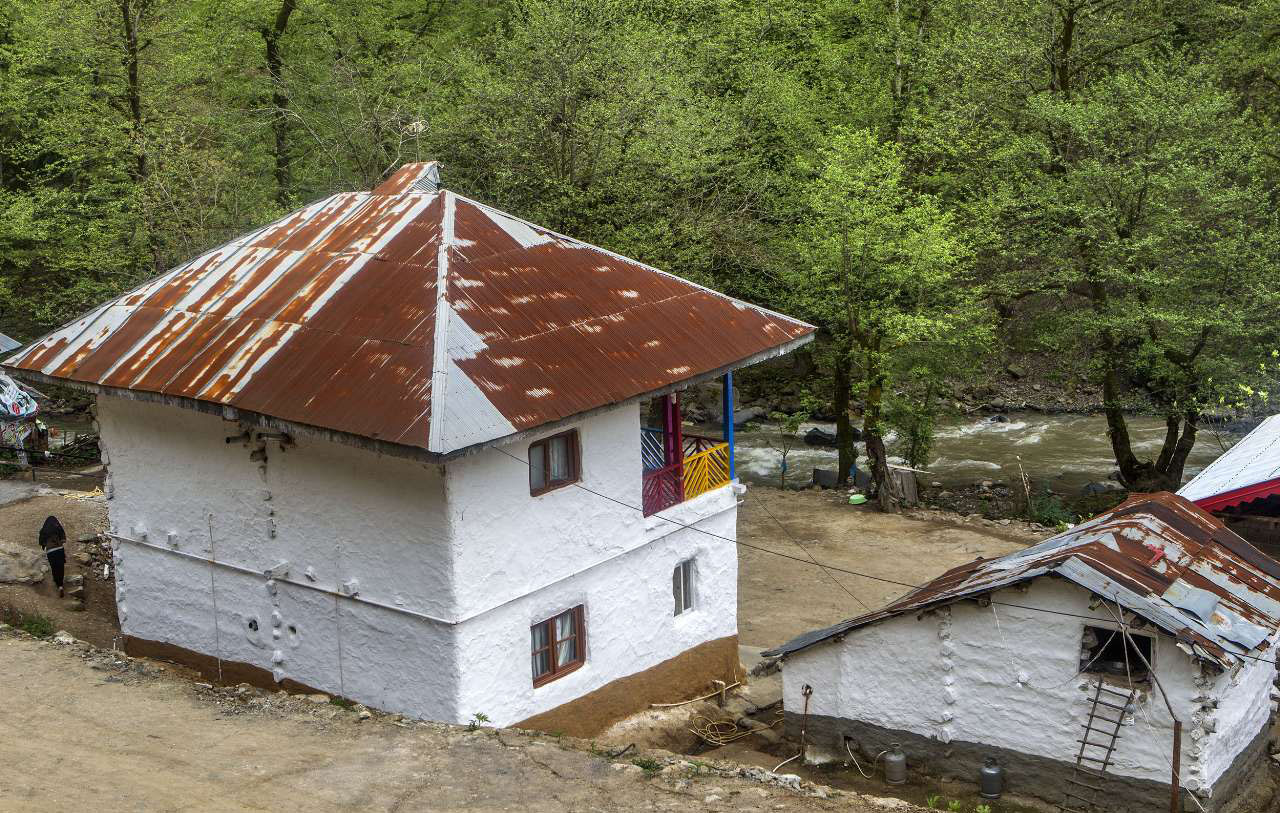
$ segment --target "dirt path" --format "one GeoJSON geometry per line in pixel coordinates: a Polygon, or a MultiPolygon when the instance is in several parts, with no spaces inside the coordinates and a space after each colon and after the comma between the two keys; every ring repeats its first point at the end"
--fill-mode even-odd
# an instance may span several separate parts
{"type": "MultiPolygon", "coordinates": [[[[921,511],[908,515],[884,515],[867,506],[851,506],[840,502],[840,492],[788,492],[752,485],[739,511],[739,541],[801,558],[809,554],[821,563],[905,584],[920,585],[948,569],[981,556],[989,558],[1015,551],[1048,537],[1053,532],[1028,530],[1022,524],[986,525],[978,518],[966,522],[952,515],[921,511]]],[[[814,566],[739,546],[739,635],[742,645],[773,647],[803,632],[823,627],[877,608],[906,592],[907,588],[890,583],[836,573],[832,575],[852,596],[833,583],[833,578],[814,566]]]]}
{"type": "Polygon", "coordinates": [[[23,811],[143,810],[148,811],[358,811],[489,810],[550,811],[679,810],[881,811],[877,803],[849,793],[825,799],[826,790],[796,783],[800,792],[740,776],[739,769],[695,764],[658,751],[638,758],[635,750],[613,760],[584,743],[515,731],[477,730],[405,721],[379,715],[361,723],[356,711],[248,689],[219,691],[183,678],[174,667],[128,660],[78,644],[59,644],[0,629],[0,809],[23,811]]]}
{"type": "Polygon", "coordinates": [[[34,585],[0,584],[0,610],[7,608],[23,615],[37,614],[49,619],[55,628],[73,631],[77,637],[100,646],[110,647],[118,632],[118,625],[113,581],[103,579],[100,569],[88,567],[79,561],[80,554],[97,553],[99,562],[104,558],[101,551],[93,551],[94,544],[79,544],[75,540],[103,531],[109,526],[106,501],[100,494],[57,491],[38,483],[0,480],[0,541],[16,543],[37,552],[39,529],[48,515],[56,516],[63,525],[69,541],[65,547],[67,555],[65,574],[68,580],[77,575],[84,576],[84,606],[80,610],[72,600],[59,598],[50,576],[46,574],[44,582],[34,585]]]}

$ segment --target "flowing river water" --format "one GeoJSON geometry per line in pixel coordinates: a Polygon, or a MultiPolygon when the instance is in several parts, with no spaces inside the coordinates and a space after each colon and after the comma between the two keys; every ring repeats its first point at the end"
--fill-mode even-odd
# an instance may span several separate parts
{"type": "MultiPolygon", "coordinates": [[[[1116,468],[1102,415],[1053,415],[1029,412],[1008,414],[1006,422],[996,421],[987,416],[938,425],[924,482],[940,482],[946,487],[964,487],[985,479],[1015,482],[1019,476],[1019,462],[1032,482],[1064,494],[1074,494],[1091,481],[1106,481],[1116,468]]],[[[736,432],[736,457],[739,476],[748,483],[780,484],[782,436],[777,426],[752,425],[736,432]]],[[[814,468],[834,470],[838,463],[835,449],[807,446],[800,437],[813,426],[834,433],[834,424],[809,423],[802,427],[787,456],[788,486],[808,486],[814,468]]],[[[1185,469],[1184,482],[1232,445],[1240,436],[1202,427],[1185,469]]],[[[1129,417],[1129,428],[1135,453],[1144,458],[1157,455],[1165,437],[1164,421],[1147,417],[1129,417]]],[[[890,455],[895,454],[895,437],[887,437],[890,455]]],[[[859,466],[865,465],[865,457],[859,455],[859,466]]]]}

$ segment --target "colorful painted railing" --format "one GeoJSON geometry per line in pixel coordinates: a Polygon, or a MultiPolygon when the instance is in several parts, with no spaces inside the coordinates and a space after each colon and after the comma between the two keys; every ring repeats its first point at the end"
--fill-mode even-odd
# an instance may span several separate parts
{"type": "Polygon", "coordinates": [[[682,463],[678,462],[669,466],[647,472],[643,475],[642,494],[643,515],[648,516],[675,505],[683,501],[682,463]]]}
{"type": "Polygon", "coordinates": [[[727,443],[721,442],[684,459],[683,470],[684,500],[692,499],[702,494],[729,483],[729,447],[727,443]]]}
{"type": "Polygon", "coordinates": [[[644,472],[651,472],[664,467],[665,461],[665,450],[662,430],[642,426],[641,433],[641,448],[643,468],[644,472]]]}

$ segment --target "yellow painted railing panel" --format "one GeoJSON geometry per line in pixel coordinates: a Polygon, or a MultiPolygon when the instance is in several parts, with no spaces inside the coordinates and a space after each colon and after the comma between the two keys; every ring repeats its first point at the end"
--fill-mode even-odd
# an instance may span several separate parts
{"type": "Polygon", "coordinates": [[[685,458],[683,462],[684,482],[684,496],[687,500],[729,483],[729,448],[726,442],[685,458]]]}

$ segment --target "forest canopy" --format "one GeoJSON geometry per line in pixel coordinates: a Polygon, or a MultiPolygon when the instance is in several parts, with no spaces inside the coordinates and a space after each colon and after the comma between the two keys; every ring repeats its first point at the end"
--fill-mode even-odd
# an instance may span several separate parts
{"type": "Polygon", "coordinates": [[[329,193],[370,188],[407,160],[440,160],[447,185],[534,221],[819,325],[820,396],[839,414],[843,472],[852,452],[850,412],[859,416],[872,459],[887,422],[910,436],[926,434],[950,381],[973,359],[999,354],[1009,341],[1072,362],[1101,390],[1121,480],[1132,489],[1175,485],[1205,412],[1266,403],[1274,375],[1280,266],[1280,0],[798,0],[781,4],[734,0],[476,0],[11,0],[0,9],[0,330],[27,340],[188,257],[329,193]],[[1170,435],[1156,457],[1144,460],[1128,443],[1124,415],[1138,406],[1166,419],[1170,435]]]}

